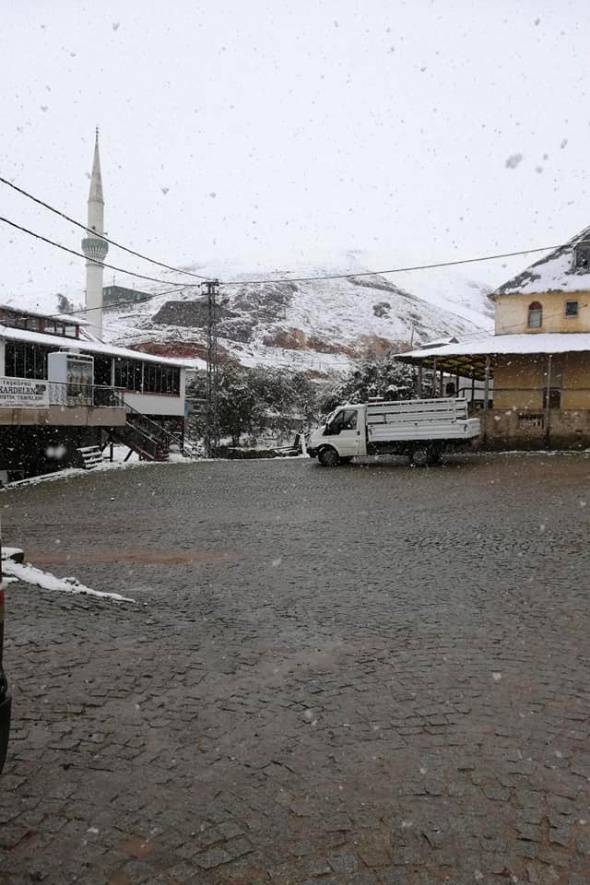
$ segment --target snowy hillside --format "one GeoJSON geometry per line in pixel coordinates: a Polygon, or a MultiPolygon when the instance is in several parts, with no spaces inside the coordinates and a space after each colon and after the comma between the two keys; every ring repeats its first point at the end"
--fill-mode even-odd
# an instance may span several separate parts
{"type": "MultiPolygon", "coordinates": [[[[436,338],[463,335],[490,328],[492,308],[486,296],[487,287],[450,273],[406,274],[404,280],[421,287],[421,298],[383,276],[355,276],[348,279],[272,282],[272,277],[285,276],[285,270],[278,270],[265,282],[250,282],[244,277],[238,285],[222,286],[220,296],[219,335],[220,350],[245,365],[274,365],[326,372],[343,370],[360,357],[379,354],[393,348],[401,349],[436,338]],[[427,293],[423,288],[426,281],[429,285],[427,293]]],[[[207,314],[205,301],[197,288],[157,297],[129,308],[106,310],[104,317],[105,340],[166,354],[189,357],[204,355],[207,314]]],[[[241,279],[224,268],[220,279],[241,279]]],[[[316,268],[306,273],[315,276],[335,271],[316,268]]],[[[302,273],[299,267],[292,275],[298,278],[302,273]]]]}

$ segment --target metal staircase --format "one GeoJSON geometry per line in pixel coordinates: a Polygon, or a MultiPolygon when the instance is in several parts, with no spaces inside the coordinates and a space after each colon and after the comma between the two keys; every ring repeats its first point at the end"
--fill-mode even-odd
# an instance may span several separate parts
{"type": "Polygon", "coordinates": [[[113,441],[125,445],[138,454],[141,459],[152,461],[168,461],[170,448],[175,445],[181,453],[187,457],[197,457],[197,449],[126,403],[126,425],[111,428],[110,435],[113,441]]]}

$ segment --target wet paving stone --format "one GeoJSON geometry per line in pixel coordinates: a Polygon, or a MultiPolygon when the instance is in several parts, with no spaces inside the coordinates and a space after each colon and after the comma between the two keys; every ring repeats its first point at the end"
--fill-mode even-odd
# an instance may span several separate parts
{"type": "Polygon", "coordinates": [[[136,602],[119,604],[12,584],[8,587],[5,665],[14,694],[13,729],[7,765],[0,781],[0,883],[66,883],[359,883],[590,882],[590,712],[587,664],[590,653],[589,537],[590,533],[590,457],[582,455],[470,457],[420,472],[397,464],[344,467],[330,472],[304,460],[144,466],[10,490],[0,494],[4,542],[24,548],[28,560],[61,576],[74,575],[87,586],[132,597],[136,602]]]}

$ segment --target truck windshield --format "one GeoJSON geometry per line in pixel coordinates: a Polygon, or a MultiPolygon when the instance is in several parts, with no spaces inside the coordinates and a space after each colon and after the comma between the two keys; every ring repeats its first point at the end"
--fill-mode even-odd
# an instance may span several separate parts
{"type": "Polygon", "coordinates": [[[352,429],[353,431],[357,426],[357,420],[358,410],[353,408],[341,409],[334,412],[327,422],[327,427],[333,432],[339,432],[342,430],[352,429]]]}

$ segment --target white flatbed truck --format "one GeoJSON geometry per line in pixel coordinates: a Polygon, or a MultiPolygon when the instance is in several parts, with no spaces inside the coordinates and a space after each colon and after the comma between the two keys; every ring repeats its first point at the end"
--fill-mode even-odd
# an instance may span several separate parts
{"type": "Polygon", "coordinates": [[[480,434],[480,420],[468,417],[466,400],[462,398],[438,398],[387,402],[378,401],[361,404],[345,404],[334,410],[328,417],[325,424],[312,433],[307,444],[308,455],[318,458],[320,465],[333,466],[350,462],[353,458],[381,454],[396,454],[407,455],[416,467],[438,462],[444,451],[453,448],[473,448],[480,434]]]}

